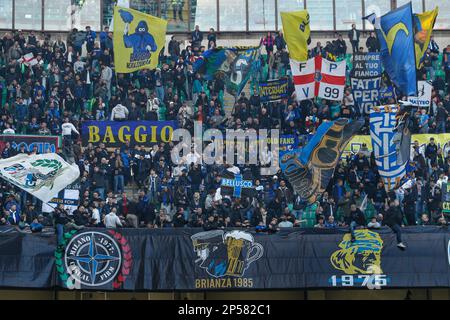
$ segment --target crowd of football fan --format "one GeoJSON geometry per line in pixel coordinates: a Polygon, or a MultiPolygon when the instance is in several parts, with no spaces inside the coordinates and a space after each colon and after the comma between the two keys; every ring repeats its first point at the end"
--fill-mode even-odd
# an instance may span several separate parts
{"type": "MultiPolygon", "coordinates": [[[[307,135],[311,135],[323,120],[360,116],[348,87],[343,103],[323,100],[296,102],[293,96],[278,103],[262,104],[257,91],[252,88],[250,97],[241,93],[231,115],[226,115],[223,104],[224,82],[220,80],[206,82],[193,71],[192,64],[204,50],[218,45],[213,28],[206,36],[198,28],[191,34],[192,45],[182,49],[174,36],[168,45],[168,55],[160,54],[160,67],[153,71],[144,70],[130,74],[114,74],[112,33],[106,29],[98,35],[88,27],[84,33],[74,29],[64,41],[60,37],[15,31],[6,33],[0,41],[0,131],[11,134],[63,135],[65,145],[57,152],[66,159],[78,163],[80,168],[80,206],[70,215],[61,205],[49,214],[42,214],[40,201],[2,181],[0,225],[16,225],[22,230],[40,231],[46,227],[56,226],[58,230],[89,227],[130,227],[134,228],[201,227],[208,229],[227,227],[255,227],[259,230],[275,231],[284,227],[303,227],[304,213],[314,211],[317,228],[332,228],[349,225],[352,221],[374,228],[395,223],[400,225],[431,224],[447,225],[447,218],[441,211],[441,189],[450,173],[450,157],[432,141],[423,150],[418,146],[414,150],[414,161],[410,163],[409,175],[418,181],[413,187],[387,194],[379,178],[373,156],[363,148],[359,153],[340,162],[325,194],[313,205],[301,202],[280,171],[274,176],[260,176],[258,166],[238,166],[241,172],[249,169],[254,177],[257,194],[254,198],[216,198],[216,190],[220,187],[223,170],[237,170],[232,166],[198,164],[199,156],[193,150],[182,165],[173,165],[169,154],[174,143],[160,143],[149,150],[139,145],[126,144],[112,152],[102,145],[80,146],[80,124],[85,120],[177,120],[180,127],[192,130],[194,121],[202,121],[205,129],[247,128],[262,129],[280,128],[281,134],[297,134],[303,144],[307,135]],[[37,60],[31,68],[17,61],[30,51],[37,60]],[[370,216],[364,213],[369,207],[373,209],[370,216]],[[209,44],[205,47],[201,46],[205,39],[209,44]],[[363,204],[367,194],[368,204],[363,204]]],[[[442,51],[432,39],[420,76],[422,80],[430,77],[434,86],[432,107],[423,112],[419,109],[413,117],[413,132],[428,133],[445,133],[450,110],[450,46],[442,51]],[[443,56],[442,65],[445,78],[436,76],[439,55],[443,56]]],[[[261,57],[261,69],[256,80],[272,79],[289,74],[289,59],[283,34],[268,34],[260,40],[267,54],[261,57]]],[[[346,56],[348,42],[353,51],[365,51],[360,45],[361,32],[352,28],[345,40],[341,34],[323,48],[319,42],[310,51],[310,56],[321,55],[333,58],[346,56]]],[[[366,42],[369,51],[378,51],[379,47],[375,34],[371,33],[366,42]]],[[[29,150],[13,150],[8,143],[1,153],[3,159],[29,150]]],[[[290,93],[295,92],[291,82],[290,93]]],[[[366,125],[362,133],[368,134],[366,125]]]]}

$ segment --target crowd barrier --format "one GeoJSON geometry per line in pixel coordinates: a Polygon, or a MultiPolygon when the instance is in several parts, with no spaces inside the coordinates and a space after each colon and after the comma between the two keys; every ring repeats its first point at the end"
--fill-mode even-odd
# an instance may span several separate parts
{"type": "Polygon", "coordinates": [[[273,234],[261,233],[251,229],[233,229],[205,231],[200,229],[87,229],[65,233],[61,245],[57,245],[56,235],[52,233],[31,234],[18,232],[12,228],[0,228],[0,287],[19,288],[56,288],[111,291],[116,290],[151,291],[206,290],[290,289],[347,287],[372,289],[416,287],[450,287],[450,234],[447,228],[433,226],[419,227],[403,227],[403,239],[408,249],[400,250],[396,245],[395,236],[388,227],[377,230],[360,229],[356,231],[356,241],[352,243],[347,229],[286,229],[273,234]]]}

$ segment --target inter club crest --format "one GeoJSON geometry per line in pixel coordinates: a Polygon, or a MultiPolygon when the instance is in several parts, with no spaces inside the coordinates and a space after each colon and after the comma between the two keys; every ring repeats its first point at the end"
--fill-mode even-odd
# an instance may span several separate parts
{"type": "Polygon", "coordinates": [[[125,280],[131,269],[131,250],[126,239],[119,233],[109,229],[107,232],[91,231],[87,231],[76,234],[76,230],[66,234],[65,233],[64,242],[65,249],[59,248],[55,253],[58,272],[66,287],[70,289],[81,289],[81,286],[88,287],[99,287],[112,283],[113,288],[119,288],[125,280]]]}

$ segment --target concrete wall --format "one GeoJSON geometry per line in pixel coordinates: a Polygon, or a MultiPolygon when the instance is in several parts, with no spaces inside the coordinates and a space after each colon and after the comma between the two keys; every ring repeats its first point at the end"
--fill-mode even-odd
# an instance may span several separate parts
{"type": "Polygon", "coordinates": [[[175,292],[156,293],[140,292],[136,293],[120,292],[115,293],[109,292],[51,291],[29,290],[0,290],[0,300],[112,300],[238,300],[242,299],[255,300],[336,300],[403,300],[407,298],[411,300],[450,300],[450,289],[385,289],[383,290],[326,290],[272,291],[268,290],[262,291],[242,291],[192,292],[175,292]]]}

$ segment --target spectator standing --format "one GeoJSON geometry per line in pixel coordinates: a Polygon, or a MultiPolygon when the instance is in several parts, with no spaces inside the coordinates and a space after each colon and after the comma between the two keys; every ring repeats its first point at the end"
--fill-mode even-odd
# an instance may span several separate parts
{"type": "Polygon", "coordinates": [[[262,39],[262,43],[265,47],[267,52],[268,58],[268,64],[270,58],[273,54],[274,49],[275,41],[274,37],[273,37],[271,32],[268,32],[266,36],[262,39]]]}
{"type": "Polygon", "coordinates": [[[275,45],[277,49],[277,51],[281,51],[285,49],[286,49],[286,44],[283,33],[280,29],[277,34],[275,38],[275,45]]]}
{"type": "Polygon", "coordinates": [[[123,226],[121,221],[117,214],[116,215],[117,209],[114,207],[113,207],[110,213],[107,214],[104,219],[104,223],[106,228],[114,228],[121,227],[123,226]]]}
{"type": "Polygon", "coordinates": [[[180,48],[180,44],[175,38],[175,36],[172,36],[170,41],[169,42],[168,47],[168,51],[172,59],[172,61],[177,61],[178,57],[179,57],[181,52],[180,48]]]}
{"type": "Polygon", "coordinates": [[[403,214],[400,207],[398,200],[395,200],[390,202],[389,208],[385,215],[384,220],[385,224],[391,228],[396,235],[397,242],[397,246],[402,249],[404,249],[407,247],[402,243],[402,239],[401,226],[403,223],[403,214]]]}
{"type": "Polygon", "coordinates": [[[360,36],[360,31],[356,29],[356,24],[352,24],[352,28],[348,33],[348,37],[350,42],[352,46],[352,51],[353,53],[357,53],[358,52],[360,36]]]}
{"type": "Polygon", "coordinates": [[[203,40],[203,34],[200,30],[199,26],[197,25],[196,25],[194,30],[191,35],[191,39],[192,47],[196,47],[198,48],[200,47],[203,40]]]}
{"type": "Polygon", "coordinates": [[[337,45],[336,51],[337,55],[343,57],[346,55],[347,49],[347,45],[341,34],[339,34],[336,43],[336,47],[337,45]]]}
{"type": "Polygon", "coordinates": [[[67,141],[71,146],[72,142],[72,134],[74,133],[78,135],[80,134],[73,124],[70,122],[68,117],[67,116],[64,120],[64,122],[61,126],[62,134],[65,141],[67,141]]]}
{"type": "Polygon", "coordinates": [[[86,48],[88,53],[90,53],[93,51],[96,38],[96,32],[92,30],[90,26],[86,26],[86,48]]]}
{"type": "Polygon", "coordinates": [[[354,232],[357,227],[360,226],[365,226],[366,224],[365,216],[359,208],[357,208],[356,204],[351,204],[350,209],[350,220],[351,242],[352,242],[356,241],[354,232]]]}
{"type": "Polygon", "coordinates": [[[173,13],[173,20],[177,21],[177,13],[181,22],[183,22],[183,14],[184,0],[171,0],[172,7],[173,13]]]}
{"type": "Polygon", "coordinates": [[[217,47],[217,36],[215,32],[214,28],[210,28],[210,30],[207,37],[208,41],[208,49],[215,48],[217,47]]]}
{"type": "Polygon", "coordinates": [[[100,42],[100,47],[103,52],[106,48],[106,42],[108,37],[109,31],[109,27],[107,26],[105,26],[103,31],[101,32],[99,36],[100,42]]]}
{"type": "Polygon", "coordinates": [[[376,32],[371,32],[369,37],[367,38],[366,42],[366,46],[368,50],[369,53],[379,52],[380,48],[380,45],[375,33],[376,32]]]}
{"type": "Polygon", "coordinates": [[[123,121],[127,120],[129,114],[129,110],[123,105],[119,103],[112,109],[111,116],[111,120],[118,121],[123,121]]]}

